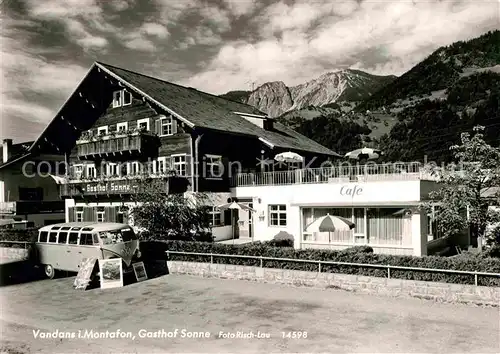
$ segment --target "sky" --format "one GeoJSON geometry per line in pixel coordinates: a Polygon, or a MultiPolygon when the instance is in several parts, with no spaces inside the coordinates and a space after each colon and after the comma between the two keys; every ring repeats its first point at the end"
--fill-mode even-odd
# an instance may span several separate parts
{"type": "Polygon", "coordinates": [[[288,87],[306,82],[327,72],[351,67],[376,74],[401,75],[441,46],[476,37],[488,31],[500,28],[500,0],[412,1],[324,0],[92,0],[1,0],[0,28],[1,114],[0,139],[10,138],[17,142],[35,139],[54,116],[96,60],[216,94],[221,94],[231,90],[248,90],[270,81],[283,81],[288,87]]]}

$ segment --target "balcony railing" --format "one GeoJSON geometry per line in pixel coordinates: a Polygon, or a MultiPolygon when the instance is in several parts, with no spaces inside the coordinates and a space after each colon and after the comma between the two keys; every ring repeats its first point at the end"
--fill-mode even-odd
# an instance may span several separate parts
{"type": "Polygon", "coordinates": [[[60,185],[60,197],[67,197],[99,196],[107,195],[130,195],[140,192],[149,186],[153,185],[158,192],[171,193],[183,192],[187,189],[188,181],[186,177],[176,176],[170,176],[168,177],[140,178],[116,178],[90,181],[80,180],[73,180],[69,183],[60,185]]]}
{"type": "Polygon", "coordinates": [[[22,201],[8,202],[0,203],[0,214],[26,215],[29,214],[54,213],[59,213],[64,212],[65,205],[64,201],[60,200],[52,201],[31,201],[22,201]]]}
{"type": "Polygon", "coordinates": [[[77,141],[77,154],[79,158],[86,159],[92,159],[96,157],[107,157],[108,159],[113,156],[121,157],[124,155],[128,158],[131,153],[152,152],[152,149],[158,149],[158,139],[156,135],[146,131],[138,131],[128,134],[121,134],[98,136],[91,138],[82,139],[77,141]]]}
{"type": "Polygon", "coordinates": [[[0,202],[0,214],[15,214],[16,208],[16,202],[0,202]]]}
{"type": "Polygon", "coordinates": [[[295,170],[251,173],[241,173],[236,175],[231,178],[231,187],[254,186],[279,185],[302,184],[327,183],[339,183],[360,182],[383,181],[418,180],[434,180],[437,178],[419,163],[400,163],[398,164],[388,164],[357,166],[350,166],[298,169],[295,170]]]}

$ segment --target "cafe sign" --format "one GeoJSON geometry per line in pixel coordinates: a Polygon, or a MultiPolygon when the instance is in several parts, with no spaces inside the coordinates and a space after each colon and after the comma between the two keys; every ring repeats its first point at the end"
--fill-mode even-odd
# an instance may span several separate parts
{"type": "Polygon", "coordinates": [[[345,185],[340,188],[340,195],[343,196],[347,196],[354,200],[355,196],[359,196],[363,194],[363,189],[360,185],[354,184],[356,185],[345,185]]]}

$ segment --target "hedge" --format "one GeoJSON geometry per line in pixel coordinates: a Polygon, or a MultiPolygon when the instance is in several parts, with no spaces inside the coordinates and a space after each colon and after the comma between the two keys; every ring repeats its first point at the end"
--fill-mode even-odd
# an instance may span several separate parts
{"type": "MultiPolygon", "coordinates": [[[[38,228],[29,228],[27,229],[0,229],[0,241],[8,241],[29,242],[36,242],[38,235],[38,228]]],[[[0,247],[24,247],[23,245],[19,245],[6,243],[0,243],[0,247]]]]}
{"type": "MultiPolygon", "coordinates": [[[[312,249],[297,249],[286,247],[274,247],[258,242],[240,245],[231,245],[215,243],[208,243],[177,241],[167,241],[142,245],[144,249],[154,249],[154,254],[158,257],[162,257],[166,250],[187,252],[242,255],[310,260],[373,264],[435,269],[486,272],[500,274],[500,259],[483,257],[483,255],[476,256],[452,257],[426,256],[422,257],[375,254],[370,247],[363,246],[339,251],[312,249]]],[[[474,284],[474,276],[409,270],[397,270],[391,269],[391,278],[464,284],[474,284]]],[[[322,264],[321,271],[325,272],[382,277],[387,277],[387,269],[338,265],[332,265],[322,264]]],[[[318,264],[310,263],[264,260],[262,265],[267,268],[278,268],[318,272],[318,264]]],[[[260,266],[260,260],[214,256],[212,262],[222,264],[230,264],[248,266],[260,266]]],[[[170,254],[170,259],[180,261],[210,262],[210,256],[202,256],[170,254]]],[[[478,276],[478,285],[489,286],[500,286],[500,277],[490,276],[478,276]]]]}

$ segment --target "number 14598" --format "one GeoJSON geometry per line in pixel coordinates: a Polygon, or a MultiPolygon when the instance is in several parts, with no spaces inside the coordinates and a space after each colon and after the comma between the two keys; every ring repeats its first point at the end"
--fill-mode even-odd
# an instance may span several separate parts
{"type": "Polygon", "coordinates": [[[307,338],[307,332],[303,331],[299,331],[295,332],[296,331],[293,331],[289,332],[281,332],[282,334],[282,338],[291,339],[300,339],[307,338]]]}

